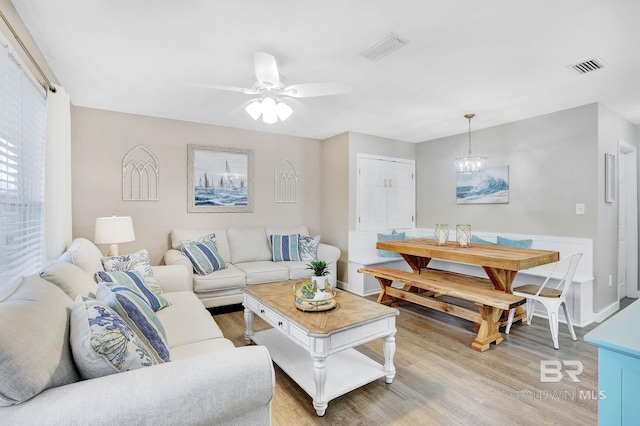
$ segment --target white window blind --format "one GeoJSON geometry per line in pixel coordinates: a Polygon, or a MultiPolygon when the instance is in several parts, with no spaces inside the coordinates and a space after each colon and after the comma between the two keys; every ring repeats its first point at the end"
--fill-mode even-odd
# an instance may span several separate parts
{"type": "Polygon", "coordinates": [[[16,60],[8,47],[0,43],[0,285],[12,284],[18,281],[21,276],[36,273],[44,266],[45,255],[44,232],[44,164],[45,142],[46,98],[43,92],[25,72],[16,60]]]}

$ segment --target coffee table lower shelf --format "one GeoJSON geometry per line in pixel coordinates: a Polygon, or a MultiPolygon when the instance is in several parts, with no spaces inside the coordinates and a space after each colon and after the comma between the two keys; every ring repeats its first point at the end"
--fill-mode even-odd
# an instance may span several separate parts
{"type": "MultiPolygon", "coordinates": [[[[354,349],[350,348],[333,354],[327,357],[325,370],[326,376],[323,399],[327,402],[373,381],[386,376],[383,365],[380,364],[354,349]]],[[[291,340],[275,328],[255,333],[250,337],[256,344],[263,345],[268,349],[274,362],[308,394],[315,400],[316,396],[316,386],[314,378],[314,370],[313,361],[308,351],[291,340]]]]}

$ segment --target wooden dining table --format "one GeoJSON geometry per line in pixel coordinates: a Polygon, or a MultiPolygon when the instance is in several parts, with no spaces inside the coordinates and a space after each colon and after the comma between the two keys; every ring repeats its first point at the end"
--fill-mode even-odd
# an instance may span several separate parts
{"type": "MultiPolygon", "coordinates": [[[[377,249],[399,253],[416,274],[420,274],[432,259],[437,259],[454,262],[481,266],[495,289],[511,293],[511,287],[518,271],[542,265],[559,261],[559,252],[555,251],[520,248],[485,244],[473,244],[460,248],[456,242],[449,241],[440,246],[436,240],[422,238],[414,239],[377,242],[377,249]]],[[[520,306],[516,312],[516,319],[524,320],[524,311],[520,306]]]]}

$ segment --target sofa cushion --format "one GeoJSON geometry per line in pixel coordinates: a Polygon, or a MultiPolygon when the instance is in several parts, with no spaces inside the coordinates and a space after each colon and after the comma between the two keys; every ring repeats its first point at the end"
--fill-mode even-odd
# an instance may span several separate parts
{"type": "Polygon", "coordinates": [[[282,266],[283,265],[289,268],[289,279],[301,279],[310,278],[312,275],[312,271],[307,268],[307,263],[302,261],[298,262],[282,262],[282,266]]]}
{"type": "Polygon", "coordinates": [[[79,295],[87,297],[95,297],[96,291],[96,283],[92,276],[88,274],[77,266],[71,263],[56,261],[47,266],[40,274],[41,277],[57,286],[61,289],[73,300],[79,295]]]}
{"type": "Polygon", "coordinates": [[[63,259],[70,259],[73,264],[79,267],[92,277],[95,277],[96,272],[104,270],[101,261],[103,255],[99,248],[92,242],[84,238],[75,238],[72,242],[66,252],[62,255],[63,259]]]}
{"type": "Polygon", "coordinates": [[[300,259],[298,248],[298,244],[299,234],[292,234],[288,235],[269,235],[269,241],[272,252],[272,261],[276,262],[285,261],[299,261],[300,259]]]}
{"type": "Polygon", "coordinates": [[[289,279],[289,268],[282,264],[285,262],[274,262],[270,261],[255,261],[235,264],[235,266],[246,274],[246,284],[257,284],[273,282],[284,281],[289,279]]]}
{"type": "Polygon", "coordinates": [[[172,248],[178,250],[182,247],[182,241],[195,240],[214,233],[218,251],[226,263],[231,263],[231,258],[230,249],[226,229],[202,230],[172,229],[171,236],[172,248]]]}
{"type": "Polygon", "coordinates": [[[71,317],[71,327],[70,340],[75,362],[81,376],[86,379],[94,378],[158,364],[147,346],[118,314],[105,304],[99,301],[78,296],[75,301],[71,317]]]}
{"type": "Polygon", "coordinates": [[[267,236],[263,228],[249,228],[245,229],[235,228],[228,228],[227,235],[231,252],[231,263],[235,264],[244,262],[261,261],[270,261],[272,254],[268,241],[267,236]]]}
{"type": "Polygon", "coordinates": [[[301,261],[309,261],[317,259],[317,253],[321,239],[320,235],[314,236],[308,236],[300,235],[299,238],[298,243],[300,258],[301,261]]]}
{"type": "Polygon", "coordinates": [[[216,243],[210,240],[204,240],[206,241],[194,242],[182,246],[181,250],[190,260],[196,273],[200,275],[206,275],[218,270],[225,269],[228,267],[217,250],[216,243]]]}
{"type": "Polygon", "coordinates": [[[215,271],[207,275],[193,275],[193,292],[205,292],[215,290],[231,289],[244,287],[246,280],[246,274],[235,266],[231,264],[228,264],[226,269],[215,271]]]}
{"type": "Polygon", "coordinates": [[[222,338],[223,334],[211,315],[204,307],[202,303],[194,293],[190,291],[165,293],[165,296],[171,304],[171,306],[156,313],[166,331],[167,341],[171,352],[176,347],[204,340],[222,338]]]}
{"type": "Polygon", "coordinates": [[[130,271],[132,270],[140,272],[144,276],[153,276],[153,272],[149,256],[146,249],[142,249],[132,254],[107,257],[101,258],[101,262],[105,271],[109,272],[120,271],[130,271]]]}
{"type": "Polygon", "coordinates": [[[170,305],[169,304],[166,299],[162,296],[153,292],[146,282],[151,279],[158,283],[153,277],[143,277],[139,272],[133,271],[125,271],[109,272],[99,271],[98,274],[99,278],[109,287],[115,286],[124,286],[129,288],[135,292],[155,311],[162,309],[170,305]]]}
{"type": "Polygon", "coordinates": [[[143,341],[150,349],[154,357],[160,363],[170,361],[169,349],[166,340],[166,334],[163,327],[155,313],[147,303],[143,300],[133,291],[127,287],[116,287],[108,288],[99,282],[97,292],[97,300],[106,304],[118,314],[132,329],[143,341]]]}
{"type": "Polygon", "coordinates": [[[234,349],[235,347],[231,341],[225,338],[217,338],[215,339],[209,339],[179,346],[171,349],[171,356],[172,360],[176,361],[197,356],[225,350],[234,349]]]}
{"type": "Polygon", "coordinates": [[[78,381],[79,377],[75,368],[69,342],[69,313],[74,303],[61,289],[33,274],[23,278],[14,291],[10,292],[8,297],[0,301],[0,406],[12,405],[26,401],[44,390],[78,381]]]}

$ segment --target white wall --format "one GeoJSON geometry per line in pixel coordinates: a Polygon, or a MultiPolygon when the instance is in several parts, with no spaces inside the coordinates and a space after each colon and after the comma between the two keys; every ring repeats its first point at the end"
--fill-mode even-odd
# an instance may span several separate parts
{"type": "MultiPolygon", "coordinates": [[[[169,234],[172,228],[202,229],[261,226],[291,226],[306,225],[312,234],[320,234],[321,200],[319,196],[321,187],[320,172],[321,146],[318,140],[192,123],[85,108],[74,107],[72,114],[73,236],[93,239],[95,218],[112,214],[133,216],[136,241],[120,245],[121,253],[128,253],[146,247],[154,264],[160,263],[163,255],[169,246],[169,234]],[[187,213],[187,147],[188,143],[254,150],[254,211],[250,213],[187,213]],[[128,151],[139,144],[143,145],[158,157],[160,171],[159,201],[122,201],[122,160],[128,151]],[[274,170],[283,159],[288,159],[299,172],[299,203],[274,203],[274,170]]],[[[100,247],[106,253],[107,247],[100,247]]]]}

